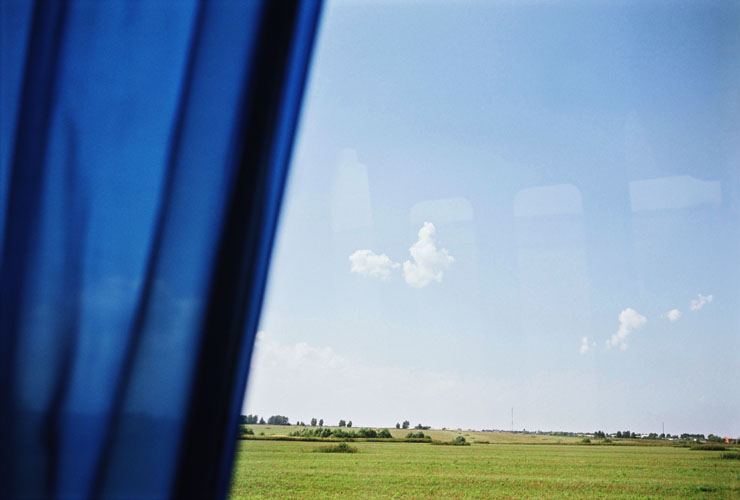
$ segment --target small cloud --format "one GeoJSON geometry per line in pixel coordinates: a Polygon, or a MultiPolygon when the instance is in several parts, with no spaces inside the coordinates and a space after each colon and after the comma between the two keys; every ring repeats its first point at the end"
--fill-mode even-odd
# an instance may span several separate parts
{"type": "Polygon", "coordinates": [[[441,282],[443,275],[443,270],[451,264],[455,259],[444,249],[438,250],[434,241],[435,227],[431,222],[425,222],[418,233],[418,240],[409,250],[414,262],[408,260],[403,263],[403,272],[406,283],[417,288],[425,287],[433,281],[441,282]]]}
{"type": "Polygon", "coordinates": [[[360,276],[378,278],[382,280],[388,280],[391,276],[391,270],[401,266],[397,263],[393,262],[386,254],[376,254],[371,250],[365,249],[363,250],[358,250],[349,256],[351,267],[350,271],[362,275],[360,276]]]}
{"type": "Polygon", "coordinates": [[[713,295],[706,295],[698,294],[698,299],[691,300],[690,309],[693,311],[697,311],[703,308],[706,304],[711,303],[713,299],[713,295]]]}
{"type": "Polygon", "coordinates": [[[676,309],[671,309],[673,310],[668,311],[665,315],[670,322],[675,322],[679,320],[681,318],[682,314],[680,310],[676,309]]]}
{"type": "Polygon", "coordinates": [[[588,353],[594,349],[596,347],[596,343],[592,341],[589,341],[588,337],[583,336],[581,340],[581,344],[579,350],[580,355],[584,355],[588,353]]]}
{"type": "Polygon", "coordinates": [[[620,325],[618,331],[607,340],[607,348],[618,347],[623,351],[629,347],[627,342],[631,334],[636,330],[642,327],[647,321],[647,319],[632,308],[628,308],[619,313],[619,321],[620,325]]]}

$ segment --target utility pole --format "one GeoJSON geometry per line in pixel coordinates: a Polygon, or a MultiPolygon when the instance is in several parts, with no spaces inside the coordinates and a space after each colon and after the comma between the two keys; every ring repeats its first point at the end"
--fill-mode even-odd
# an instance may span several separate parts
{"type": "Polygon", "coordinates": [[[665,429],[664,422],[662,422],[662,432],[664,439],[665,437],[665,429]]]}

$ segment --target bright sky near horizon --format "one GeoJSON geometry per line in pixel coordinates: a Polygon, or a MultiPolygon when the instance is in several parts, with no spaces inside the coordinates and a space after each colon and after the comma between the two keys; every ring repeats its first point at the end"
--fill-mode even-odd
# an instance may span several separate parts
{"type": "Polygon", "coordinates": [[[740,5],[736,2],[432,2],[329,2],[325,7],[281,219],[244,412],[287,415],[294,421],[351,419],[356,426],[391,426],[406,419],[437,427],[510,429],[512,407],[515,429],[658,432],[696,432],[740,436],[740,5]]]}

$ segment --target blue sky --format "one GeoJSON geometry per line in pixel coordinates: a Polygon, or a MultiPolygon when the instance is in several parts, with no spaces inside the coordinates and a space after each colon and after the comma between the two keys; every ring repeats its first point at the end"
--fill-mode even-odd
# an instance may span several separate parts
{"type": "Polygon", "coordinates": [[[638,431],[696,432],[740,435],[740,264],[739,196],[740,124],[740,7],[737,2],[668,3],[494,2],[419,3],[413,2],[327,2],[308,87],[244,411],[287,415],[295,420],[352,418],[356,425],[391,425],[405,419],[441,427],[510,428],[513,406],[516,429],[638,431]]]}

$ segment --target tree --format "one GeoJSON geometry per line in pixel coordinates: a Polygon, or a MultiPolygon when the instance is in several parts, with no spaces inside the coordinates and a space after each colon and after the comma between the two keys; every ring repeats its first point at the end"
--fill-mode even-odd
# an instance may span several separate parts
{"type": "Polygon", "coordinates": [[[290,425],[288,417],[280,415],[274,415],[270,417],[269,416],[267,423],[267,424],[272,425],[290,425]]]}
{"type": "Polygon", "coordinates": [[[317,420],[315,417],[311,419],[311,426],[316,426],[317,424],[317,420]]]}
{"type": "Polygon", "coordinates": [[[352,426],[352,422],[351,420],[347,422],[347,427],[351,428],[352,426]]]}
{"type": "Polygon", "coordinates": [[[404,429],[408,429],[410,425],[410,422],[407,420],[405,420],[402,425],[403,430],[404,429]]]}
{"type": "Polygon", "coordinates": [[[259,423],[261,425],[265,425],[266,423],[264,419],[265,418],[260,418],[259,423]]]}
{"type": "Polygon", "coordinates": [[[324,421],[322,420],[324,419],[320,419],[319,422],[319,424],[318,424],[320,427],[323,426],[324,421]]]}
{"type": "Polygon", "coordinates": [[[400,429],[401,427],[400,423],[396,423],[396,429],[400,429]]]}
{"type": "Polygon", "coordinates": [[[340,427],[345,427],[346,425],[346,424],[345,420],[341,419],[340,418],[338,425],[340,427]]]}

